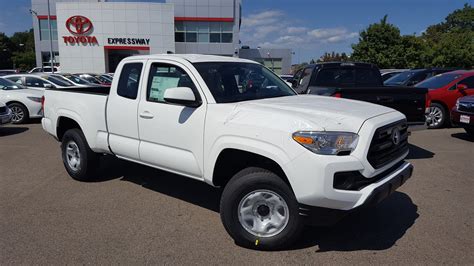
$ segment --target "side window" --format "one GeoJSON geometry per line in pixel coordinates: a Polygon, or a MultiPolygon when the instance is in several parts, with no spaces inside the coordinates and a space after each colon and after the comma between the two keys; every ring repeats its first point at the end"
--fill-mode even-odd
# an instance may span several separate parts
{"type": "Polygon", "coordinates": [[[25,80],[25,85],[31,87],[44,87],[44,81],[40,80],[42,79],[31,77],[26,77],[25,80]]]}
{"type": "Polygon", "coordinates": [[[178,67],[172,65],[156,63],[151,65],[150,74],[148,79],[147,92],[147,101],[154,102],[165,102],[164,98],[164,94],[166,90],[170,88],[181,87],[187,87],[191,88],[196,93],[196,88],[194,84],[189,76],[185,71],[178,67]]]}
{"type": "Polygon", "coordinates": [[[131,99],[136,99],[138,92],[139,83],[142,69],[142,63],[128,63],[123,66],[120,76],[117,89],[117,94],[120,96],[131,99]]]}
{"type": "Polygon", "coordinates": [[[469,77],[457,83],[462,84],[463,84],[467,86],[469,90],[470,89],[474,89],[474,76],[470,76],[472,77],[469,77]]]}
{"type": "Polygon", "coordinates": [[[408,86],[412,86],[417,84],[418,83],[426,79],[430,76],[430,73],[421,73],[423,74],[415,75],[407,84],[408,86]]]}
{"type": "Polygon", "coordinates": [[[8,79],[13,82],[17,83],[18,84],[22,84],[22,82],[21,77],[9,77],[8,79]]]}

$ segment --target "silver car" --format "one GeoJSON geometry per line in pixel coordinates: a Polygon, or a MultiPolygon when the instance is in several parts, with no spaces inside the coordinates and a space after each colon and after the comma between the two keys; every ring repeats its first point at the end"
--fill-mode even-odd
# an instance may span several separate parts
{"type": "Polygon", "coordinates": [[[25,74],[7,75],[3,77],[9,80],[27,87],[31,89],[42,90],[54,88],[67,88],[75,85],[66,80],[58,78],[48,74],[40,73],[42,74],[25,74]]]}
{"type": "Polygon", "coordinates": [[[10,109],[8,107],[4,102],[0,101],[0,125],[5,124],[10,122],[12,118],[12,113],[10,109]]]}

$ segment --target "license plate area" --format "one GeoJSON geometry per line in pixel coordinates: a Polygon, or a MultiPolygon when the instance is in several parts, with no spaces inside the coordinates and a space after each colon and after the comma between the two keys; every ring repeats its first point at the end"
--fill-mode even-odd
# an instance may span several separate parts
{"type": "Polygon", "coordinates": [[[462,115],[460,115],[460,122],[463,123],[469,124],[470,122],[470,116],[462,115]]]}

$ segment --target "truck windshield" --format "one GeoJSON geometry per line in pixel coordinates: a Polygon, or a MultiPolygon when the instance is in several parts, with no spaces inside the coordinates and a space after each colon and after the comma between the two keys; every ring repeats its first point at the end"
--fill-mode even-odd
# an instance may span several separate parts
{"type": "Polygon", "coordinates": [[[374,69],[358,68],[329,68],[320,70],[315,79],[311,80],[310,86],[325,86],[329,87],[346,86],[358,87],[362,86],[373,87],[382,85],[381,77],[379,71],[374,69]]]}
{"type": "Polygon", "coordinates": [[[425,80],[415,85],[415,87],[433,89],[435,89],[443,87],[462,76],[461,74],[451,74],[447,73],[449,74],[440,74],[438,75],[425,80]]]}
{"type": "Polygon", "coordinates": [[[195,63],[194,65],[206,83],[217,103],[227,103],[261,99],[296,95],[296,93],[283,81],[271,71],[259,64],[247,63],[223,62],[208,62],[204,63],[195,63]]]}
{"type": "Polygon", "coordinates": [[[73,84],[65,79],[64,78],[60,78],[49,75],[50,76],[45,76],[44,78],[49,81],[56,85],[60,86],[67,87],[73,86],[73,84]]]}

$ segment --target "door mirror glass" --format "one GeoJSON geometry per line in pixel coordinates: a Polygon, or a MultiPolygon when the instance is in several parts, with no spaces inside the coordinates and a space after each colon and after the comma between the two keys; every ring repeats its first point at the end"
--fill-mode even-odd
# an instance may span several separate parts
{"type": "Polygon", "coordinates": [[[176,87],[174,88],[168,88],[164,93],[164,100],[167,102],[171,103],[180,104],[191,107],[196,107],[200,105],[200,104],[196,99],[194,93],[191,88],[187,87],[176,87]]]}

